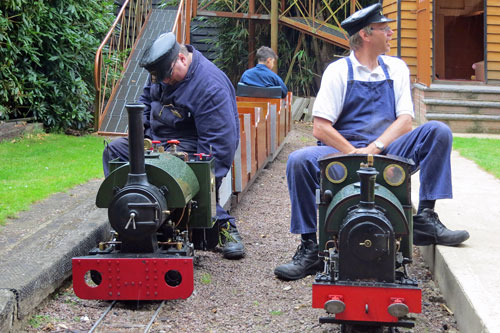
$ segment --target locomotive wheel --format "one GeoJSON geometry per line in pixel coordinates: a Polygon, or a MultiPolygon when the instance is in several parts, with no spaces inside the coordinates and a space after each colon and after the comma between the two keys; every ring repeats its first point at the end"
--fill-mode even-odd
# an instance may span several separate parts
{"type": "Polygon", "coordinates": [[[357,325],[346,324],[342,324],[341,327],[341,333],[384,333],[384,327],[377,326],[357,325]]]}

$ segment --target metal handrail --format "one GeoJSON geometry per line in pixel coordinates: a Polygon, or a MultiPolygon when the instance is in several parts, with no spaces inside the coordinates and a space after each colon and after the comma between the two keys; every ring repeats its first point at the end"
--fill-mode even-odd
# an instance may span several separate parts
{"type": "Polygon", "coordinates": [[[190,41],[190,26],[191,20],[193,16],[192,1],[190,0],[181,0],[178,6],[179,6],[176,15],[174,23],[172,30],[176,35],[177,41],[182,44],[188,44],[190,41]]]}
{"type": "Polygon", "coordinates": [[[123,71],[127,66],[130,60],[131,55],[142,33],[144,27],[152,11],[152,0],[125,0],[122,5],[114,22],[99,47],[96,53],[94,67],[94,82],[96,91],[96,95],[94,105],[94,127],[97,132],[107,111],[110,102],[116,93],[119,83],[123,76],[123,71]]]}

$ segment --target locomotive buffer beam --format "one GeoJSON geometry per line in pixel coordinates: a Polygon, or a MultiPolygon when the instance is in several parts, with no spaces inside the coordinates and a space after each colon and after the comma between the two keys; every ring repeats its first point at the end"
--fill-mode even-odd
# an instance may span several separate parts
{"type": "Polygon", "coordinates": [[[139,255],[129,254],[123,254],[116,256],[112,255],[98,255],[72,258],[73,274],[73,288],[75,293],[79,298],[86,299],[115,300],[159,300],[186,299],[191,295],[194,289],[194,280],[193,257],[184,257],[156,254],[143,254],[139,255]]]}

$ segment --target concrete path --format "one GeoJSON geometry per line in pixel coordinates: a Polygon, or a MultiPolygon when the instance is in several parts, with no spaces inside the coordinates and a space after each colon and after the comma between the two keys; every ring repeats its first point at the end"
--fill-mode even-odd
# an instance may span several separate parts
{"type": "Polygon", "coordinates": [[[71,258],[75,256],[86,255],[90,249],[96,245],[98,241],[109,236],[109,225],[107,221],[107,211],[95,207],[95,196],[102,180],[93,180],[85,184],[77,186],[64,193],[58,193],[43,201],[33,205],[29,211],[21,212],[17,219],[8,220],[6,225],[0,228],[0,332],[17,332],[21,321],[28,318],[31,313],[41,302],[61,285],[65,280],[71,276],[71,258]]]}
{"type": "MultiPolygon", "coordinates": [[[[493,333],[500,332],[500,289],[497,284],[500,277],[500,239],[500,180],[482,170],[473,162],[462,157],[455,150],[452,154],[452,171],[454,199],[437,201],[436,209],[442,222],[450,229],[455,230],[467,229],[472,237],[459,247],[433,246],[420,247],[424,257],[433,273],[434,279],[438,284],[446,300],[448,306],[454,313],[461,332],[468,333],[489,332],[493,333]]],[[[414,202],[418,202],[418,173],[412,177],[412,194],[414,202]]]]}

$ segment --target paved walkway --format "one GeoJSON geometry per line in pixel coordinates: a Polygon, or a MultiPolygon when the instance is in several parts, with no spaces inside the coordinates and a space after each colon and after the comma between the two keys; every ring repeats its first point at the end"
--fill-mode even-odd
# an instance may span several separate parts
{"type": "MultiPolygon", "coordinates": [[[[448,306],[454,313],[460,329],[463,333],[492,332],[500,332],[500,290],[498,286],[500,254],[500,241],[496,238],[500,236],[500,180],[482,170],[473,162],[462,157],[455,150],[452,154],[452,171],[454,194],[454,199],[437,201],[436,208],[441,220],[449,229],[456,230],[467,229],[472,237],[459,247],[433,246],[421,247],[424,258],[433,272],[434,279],[438,284],[446,300],[448,306]]],[[[412,194],[413,198],[418,198],[418,175],[413,175],[412,194]]]]}
{"type": "MultiPolygon", "coordinates": [[[[74,188],[66,193],[59,193],[46,200],[35,205],[28,211],[20,214],[19,218],[0,228],[0,315],[0,332],[15,332],[19,327],[19,321],[28,318],[31,312],[71,274],[71,260],[73,256],[84,255],[108,232],[107,211],[95,208],[95,194],[102,180],[94,180],[74,188]]],[[[467,229],[472,237],[460,247],[427,246],[421,248],[447,301],[447,305],[454,313],[462,333],[500,332],[500,290],[497,283],[500,270],[496,264],[500,261],[500,243],[496,238],[500,233],[500,181],[479,168],[472,162],[459,156],[457,152],[452,153],[454,200],[439,200],[436,207],[442,221],[451,229],[467,229]]],[[[413,198],[418,198],[418,176],[414,175],[413,198]]]]}

